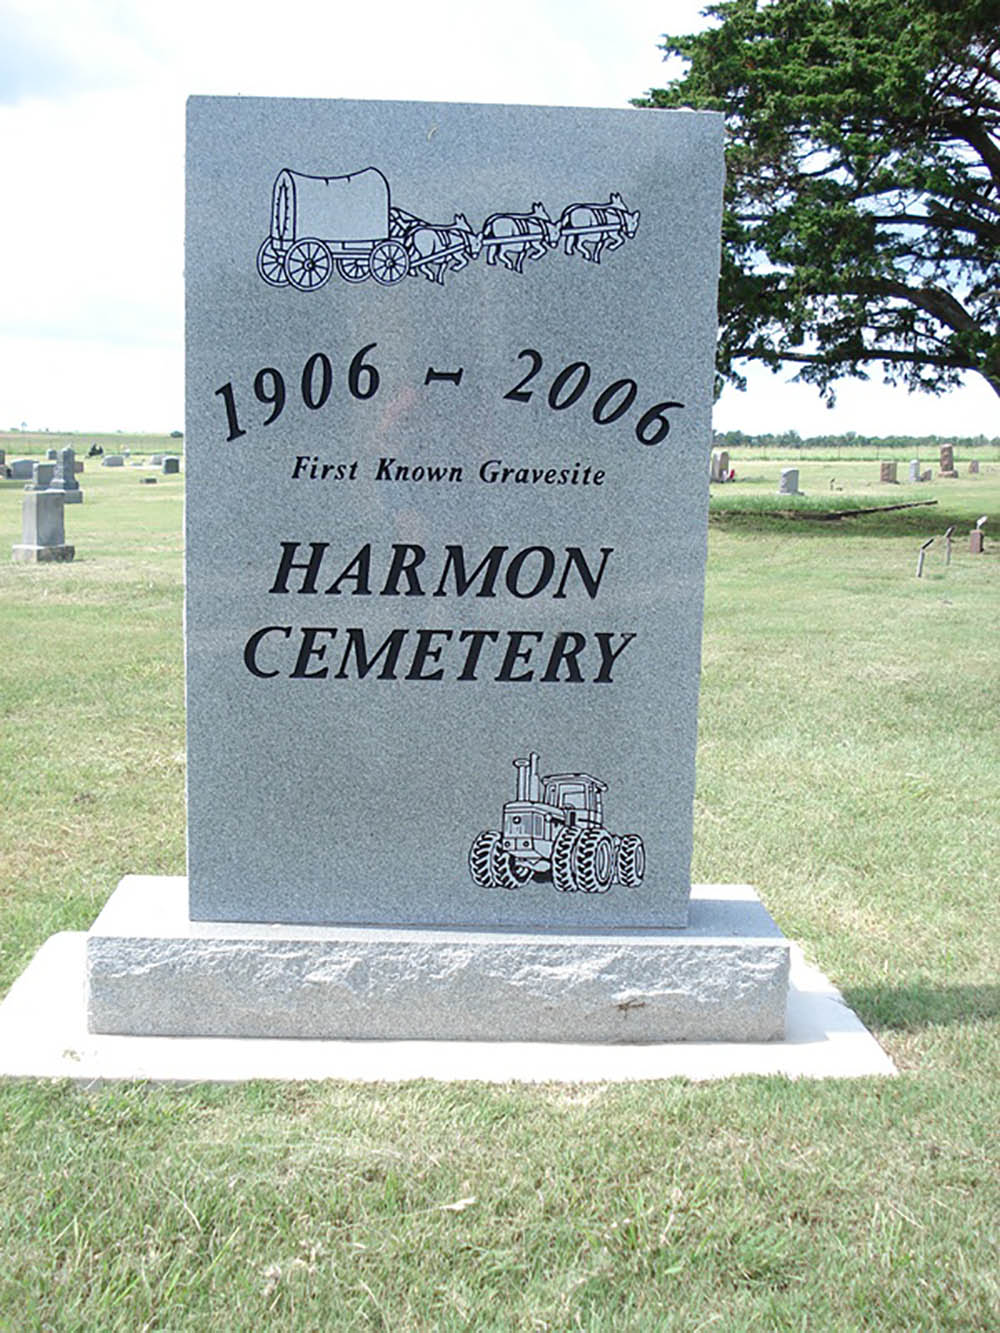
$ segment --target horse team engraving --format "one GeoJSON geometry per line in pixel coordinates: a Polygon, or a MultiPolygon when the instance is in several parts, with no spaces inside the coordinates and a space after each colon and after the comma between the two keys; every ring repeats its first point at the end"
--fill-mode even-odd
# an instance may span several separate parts
{"type": "Polygon", "coordinates": [[[409,276],[421,276],[443,285],[445,271],[460,271],[485,250],[487,264],[522,274],[526,258],[536,262],[562,243],[566,255],[580,254],[586,261],[599,264],[604,253],[618,249],[636,234],[641,213],[628,210],[620,194],[613,192],[605,203],[571,203],[555,222],[542,202],[533,202],[529,213],[499,212],[489,215],[476,233],[463,213],[456,213],[452,224],[430,222],[391,204],[388,180],[376,167],[341,176],[317,177],[282,169],[273,183],[270,230],[258,249],[256,264],[258,275],[269,285],[313,292],[326,285],[335,270],[344,281],[357,284],[371,278],[379,285],[392,286],[409,276]]]}

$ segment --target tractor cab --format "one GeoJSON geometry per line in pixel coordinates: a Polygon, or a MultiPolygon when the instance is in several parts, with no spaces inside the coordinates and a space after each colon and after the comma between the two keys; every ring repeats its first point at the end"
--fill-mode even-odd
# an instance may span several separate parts
{"type": "Polygon", "coordinates": [[[606,784],[586,774],[577,773],[547,775],[542,781],[544,803],[566,810],[573,827],[602,827],[604,822],[603,792],[607,790],[606,784]]]}

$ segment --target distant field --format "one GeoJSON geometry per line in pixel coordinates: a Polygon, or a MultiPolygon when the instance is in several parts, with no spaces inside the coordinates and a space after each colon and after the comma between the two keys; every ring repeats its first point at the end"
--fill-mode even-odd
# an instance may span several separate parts
{"type": "Polygon", "coordinates": [[[0,432],[0,448],[6,451],[7,458],[40,456],[44,458],[48,449],[74,448],[78,458],[84,458],[92,444],[100,445],[105,453],[118,452],[128,449],[135,455],[147,455],[157,452],[183,453],[183,439],[166,434],[160,435],[113,433],[92,433],[0,432]]]}
{"type": "MultiPolygon", "coordinates": [[[[997,707],[1000,678],[1000,460],[982,459],[979,474],[915,486],[880,486],[876,460],[735,457],[736,484],[712,487],[695,820],[695,880],[755,883],[779,924],[832,977],[899,1066],[899,1079],[822,1083],[756,1077],[694,1086],[681,1080],[628,1086],[316,1085],[174,1088],[128,1085],[88,1091],[33,1082],[0,1085],[1,1327],[44,1330],[525,1330],[976,1330],[1000,1328],[1000,1164],[998,1160],[1000,768],[997,707]],[[776,495],[781,466],[798,465],[807,509],[937,500],[934,506],[825,522],[761,512],[795,505],[776,495]],[[969,554],[968,530],[986,513],[986,555],[969,554]],[[913,576],[919,544],[934,536],[921,581],[913,576]],[[950,565],[941,536],[956,526],[950,565]]],[[[185,867],[181,521],[184,478],[86,464],[83,504],[66,512],[74,563],[40,568],[0,561],[0,990],[54,930],[86,930],[123,873],[180,874],[185,867]]],[[[19,539],[22,482],[0,482],[0,551],[19,539]]],[[[139,453],[177,449],[178,440],[96,436],[139,453]]]]}

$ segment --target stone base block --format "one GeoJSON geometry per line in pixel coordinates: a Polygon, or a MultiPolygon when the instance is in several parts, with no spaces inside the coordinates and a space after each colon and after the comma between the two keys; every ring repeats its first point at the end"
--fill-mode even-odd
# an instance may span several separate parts
{"type": "Polygon", "coordinates": [[[38,562],[73,561],[75,554],[75,547],[71,545],[40,546],[36,545],[15,544],[12,548],[12,561],[28,563],[38,562]]]}
{"type": "MultiPolygon", "coordinates": [[[[54,491],[62,495],[66,504],[83,503],[84,491],[78,487],[73,489],[54,491]]],[[[55,488],[49,488],[51,492],[55,488]]]]}
{"type": "Polygon", "coordinates": [[[573,934],[521,930],[277,926],[189,921],[186,879],[131,876],[122,881],[87,937],[87,1014],[90,1033],[160,1036],[619,1043],[780,1040],[784,1034],[790,948],[752,889],[746,886],[701,886],[693,890],[689,926],[678,930],[581,931],[573,934]]]}

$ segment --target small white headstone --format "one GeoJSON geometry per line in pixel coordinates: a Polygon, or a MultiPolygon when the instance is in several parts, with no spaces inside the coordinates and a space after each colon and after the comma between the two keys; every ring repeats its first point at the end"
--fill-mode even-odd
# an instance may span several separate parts
{"type": "Polygon", "coordinates": [[[799,478],[799,470],[795,468],[786,468],[781,471],[778,494],[785,494],[792,495],[799,494],[798,482],[799,478]]]}

